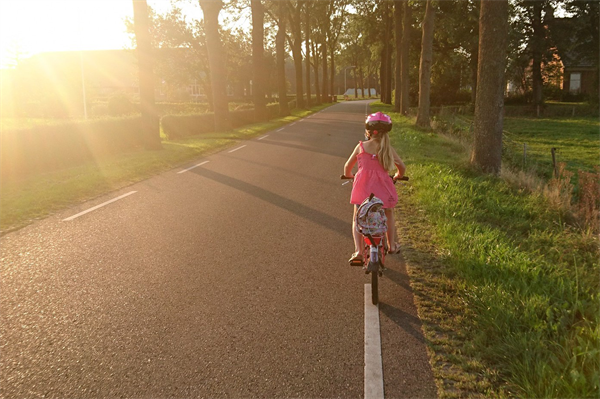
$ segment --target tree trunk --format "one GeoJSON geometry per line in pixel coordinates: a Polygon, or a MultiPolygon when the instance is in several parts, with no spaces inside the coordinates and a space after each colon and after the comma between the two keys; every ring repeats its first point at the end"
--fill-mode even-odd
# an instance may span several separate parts
{"type": "Polygon", "coordinates": [[[371,72],[369,66],[367,66],[367,75],[366,79],[367,83],[368,96],[370,99],[371,95],[371,72]]]}
{"type": "Polygon", "coordinates": [[[488,173],[499,174],[501,166],[503,118],[504,76],[508,38],[508,0],[482,0],[481,4],[479,32],[479,51],[478,82],[474,119],[474,139],[471,157],[471,163],[488,173]]]}
{"type": "Polygon", "coordinates": [[[145,148],[151,150],[162,149],[160,137],[160,129],[159,120],[155,105],[153,62],[153,53],[149,30],[148,7],[146,0],[133,0],[134,18],[134,25],[137,48],[139,75],[140,105],[141,115],[141,128],[144,138],[145,148]]]}
{"type": "Polygon", "coordinates": [[[252,18],[252,47],[253,77],[252,92],[255,110],[255,119],[259,122],[268,120],[265,93],[265,89],[267,85],[267,80],[265,74],[264,49],[264,8],[261,0],[251,0],[252,18]]]}
{"type": "Polygon", "coordinates": [[[304,93],[303,83],[302,56],[301,46],[302,42],[301,17],[301,12],[300,8],[293,9],[296,13],[292,19],[292,32],[294,39],[291,45],[294,61],[296,81],[296,99],[297,97],[296,106],[299,108],[305,108],[304,93]]]}
{"type": "Polygon", "coordinates": [[[383,24],[384,28],[383,37],[383,44],[381,54],[380,80],[381,84],[381,100],[383,103],[390,104],[392,103],[391,94],[392,81],[391,64],[391,47],[390,43],[391,39],[391,32],[390,32],[392,21],[390,14],[389,4],[386,0],[383,4],[383,24]]]}
{"type": "Polygon", "coordinates": [[[430,129],[430,88],[431,84],[430,81],[432,61],[432,55],[435,13],[435,7],[431,4],[431,0],[427,0],[425,15],[422,26],[422,47],[420,67],[419,88],[419,105],[416,123],[419,127],[430,129]]]}
{"type": "Polygon", "coordinates": [[[280,0],[279,5],[279,19],[278,30],[276,38],[277,75],[279,104],[279,112],[280,116],[286,116],[290,114],[289,106],[287,98],[287,88],[285,72],[285,60],[286,54],[285,47],[286,25],[286,19],[285,12],[286,6],[284,1],[280,0]]]}
{"type": "Polygon", "coordinates": [[[409,53],[411,21],[412,17],[411,9],[408,1],[404,1],[403,14],[402,48],[401,51],[401,88],[400,111],[403,115],[407,115],[409,110],[409,53]]]}
{"type": "Polygon", "coordinates": [[[332,97],[337,95],[335,88],[335,47],[331,47],[331,51],[330,72],[330,92],[332,97]]]}
{"type": "Polygon", "coordinates": [[[471,100],[473,107],[476,102],[477,82],[478,59],[478,51],[473,50],[469,64],[471,72],[471,83],[472,89],[471,96],[471,100]]]}
{"type": "Polygon", "coordinates": [[[292,55],[294,59],[295,72],[296,82],[296,106],[299,108],[305,108],[305,104],[303,92],[302,62],[301,47],[299,43],[294,43],[292,46],[292,55]]]}
{"type": "Polygon", "coordinates": [[[326,103],[330,102],[328,90],[328,76],[327,53],[327,47],[326,38],[324,38],[322,46],[322,90],[321,94],[322,102],[326,103]]]}
{"type": "Polygon", "coordinates": [[[315,78],[316,102],[319,106],[321,103],[320,80],[319,77],[319,57],[318,44],[314,44],[313,50],[314,58],[313,56],[314,62],[314,72],[315,78]]]}
{"type": "Polygon", "coordinates": [[[532,67],[532,80],[533,102],[534,107],[543,105],[543,85],[541,69],[542,69],[542,54],[544,50],[544,38],[545,36],[544,27],[542,23],[542,8],[543,4],[540,0],[531,1],[533,4],[533,14],[532,25],[533,29],[532,38],[532,56],[533,60],[532,67]]]}
{"type": "Polygon", "coordinates": [[[362,65],[359,70],[359,78],[361,89],[361,96],[364,100],[365,96],[365,92],[364,81],[363,70],[362,65]]]}
{"type": "MultiPolygon", "coordinates": [[[[306,85],[307,103],[307,107],[311,108],[311,101],[312,103],[311,95],[311,82],[310,55],[310,19],[311,15],[310,11],[309,3],[305,1],[305,49],[305,53],[306,61],[305,59],[306,77],[306,85]]],[[[317,95],[317,102],[319,101],[317,95]]]]}
{"type": "Polygon", "coordinates": [[[211,83],[213,97],[215,124],[215,131],[222,131],[230,130],[231,126],[226,89],[226,78],[224,62],[224,51],[219,32],[219,26],[218,17],[223,5],[222,1],[218,0],[198,0],[204,15],[204,26],[206,39],[206,45],[209,63],[211,83]]]}
{"type": "MultiPolygon", "coordinates": [[[[354,94],[356,100],[358,97],[358,86],[356,77],[356,73],[357,67],[353,68],[351,69],[353,69],[354,79],[354,94]]],[[[359,64],[357,63],[359,62],[355,62],[355,65],[359,64]]]]}
{"type": "Polygon", "coordinates": [[[400,112],[401,94],[401,69],[402,47],[402,8],[403,0],[396,0],[394,4],[395,44],[396,63],[395,74],[395,87],[393,103],[394,104],[393,108],[394,112],[400,112]]]}
{"type": "Polygon", "coordinates": [[[290,44],[294,61],[296,86],[296,106],[301,109],[306,107],[304,96],[302,53],[302,31],[301,27],[302,13],[302,2],[297,2],[295,7],[290,7],[291,27],[293,40],[290,44]]]}

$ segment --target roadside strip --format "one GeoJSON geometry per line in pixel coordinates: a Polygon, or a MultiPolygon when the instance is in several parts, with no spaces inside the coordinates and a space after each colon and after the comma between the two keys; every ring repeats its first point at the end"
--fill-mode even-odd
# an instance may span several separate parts
{"type": "Polygon", "coordinates": [[[124,198],[137,192],[138,191],[132,191],[128,193],[127,193],[98,205],[65,219],[62,220],[65,221],[70,221],[78,217],[88,213],[104,206],[124,198]]]}

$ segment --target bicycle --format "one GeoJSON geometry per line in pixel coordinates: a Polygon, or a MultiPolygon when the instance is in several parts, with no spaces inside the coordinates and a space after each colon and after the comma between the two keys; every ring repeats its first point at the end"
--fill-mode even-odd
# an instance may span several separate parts
{"type": "MultiPolygon", "coordinates": [[[[364,245],[362,252],[363,260],[356,263],[350,263],[351,266],[362,266],[366,275],[371,274],[372,301],[373,305],[377,305],[379,300],[378,295],[378,283],[379,277],[382,277],[385,269],[385,257],[389,249],[386,233],[374,236],[366,232],[359,230],[363,237],[364,245]]],[[[397,179],[390,175],[395,185],[398,180],[406,181],[410,180],[407,176],[397,179]]],[[[350,180],[354,179],[341,174],[341,179],[350,180]]],[[[369,201],[373,200],[374,194],[369,195],[369,201]]]]}

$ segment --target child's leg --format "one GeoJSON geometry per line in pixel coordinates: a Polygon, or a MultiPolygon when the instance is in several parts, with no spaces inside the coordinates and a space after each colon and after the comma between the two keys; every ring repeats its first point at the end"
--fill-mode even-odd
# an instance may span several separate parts
{"type": "Polygon", "coordinates": [[[362,250],[364,246],[363,238],[362,234],[359,233],[356,228],[356,214],[358,209],[358,205],[355,205],[352,226],[352,230],[355,248],[355,252],[362,253],[362,250]]]}
{"type": "Polygon", "coordinates": [[[388,246],[389,250],[394,251],[396,250],[396,241],[397,237],[396,233],[394,208],[386,208],[384,210],[386,215],[387,221],[387,230],[388,246]]]}

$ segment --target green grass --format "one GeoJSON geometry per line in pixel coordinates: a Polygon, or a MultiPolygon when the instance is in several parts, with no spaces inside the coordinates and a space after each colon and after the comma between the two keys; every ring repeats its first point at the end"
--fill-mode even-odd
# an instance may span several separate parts
{"type": "MultiPolygon", "coordinates": [[[[522,192],[498,178],[475,173],[468,165],[468,154],[460,143],[414,127],[414,121],[391,112],[395,125],[391,139],[406,163],[411,182],[401,189],[399,229],[428,343],[437,383],[442,397],[511,397],[570,398],[597,397],[600,393],[600,298],[598,237],[566,225],[559,210],[551,208],[543,196],[522,192]]],[[[555,120],[556,126],[550,121],[539,121],[543,131],[553,131],[557,140],[571,121],[555,120]]],[[[389,112],[389,108],[376,103],[371,109],[389,112]]],[[[573,155],[586,153],[573,148],[573,155]]],[[[589,161],[582,155],[581,165],[589,161]]],[[[566,138],[574,143],[577,139],[566,138]]]]}
{"type": "Polygon", "coordinates": [[[569,170],[574,171],[579,170],[592,171],[594,167],[598,165],[600,158],[600,125],[597,118],[562,118],[548,119],[516,118],[512,117],[504,119],[504,128],[507,137],[516,143],[506,143],[517,155],[516,163],[521,162],[523,150],[523,143],[527,143],[527,156],[530,162],[537,164],[537,169],[542,172],[545,177],[550,177],[552,173],[552,165],[551,148],[557,148],[556,158],[558,162],[565,162],[569,170]]]}
{"type": "Polygon", "coordinates": [[[253,137],[304,117],[329,105],[329,104],[314,107],[309,110],[294,110],[290,116],[276,119],[263,123],[254,124],[223,133],[206,134],[182,140],[170,141],[163,138],[161,151],[137,151],[107,158],[76,167],[12,181],[0,181],[0,188],[2,195],[0,199],[0,229],[2,233],[22,227],[35,219],[45,217],[54,212],[106,193],[129,185],[183,164],[195,158],[206,156],[236,143],[253,137]]]}

